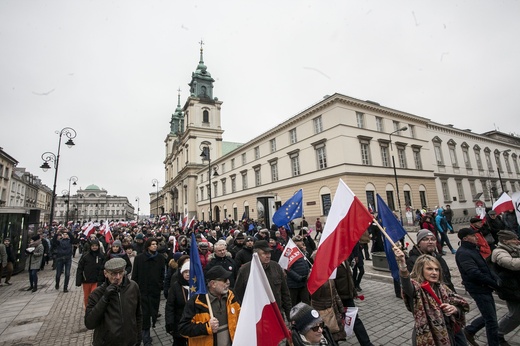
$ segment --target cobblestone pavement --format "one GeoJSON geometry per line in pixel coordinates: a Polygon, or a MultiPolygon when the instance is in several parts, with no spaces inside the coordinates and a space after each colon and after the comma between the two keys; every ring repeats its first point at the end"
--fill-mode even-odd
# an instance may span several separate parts
{"type": "MultiPolygon", "coordinates": [[[[28,286],[28,275],[25,271],[11,278],[13,285],[0,287],[0,346],[45,345],[90,345],[92,340],[92,331],[88,331],[83,325],[83,293],[81,287],[74,287],[77,256],[73,262],[71,274],[71,285],[67,294],[54,289],[54,273],[48,264],[44,271],[39,272],[39,290],[35,293],[25,291],[28,286]]],[[[411,345],[410,339],[413,326],[412,314],[407,311],[402,301],[394,296],[392,281],[388,272],[374,270],[371,261],[366,261],[365,268],[366,273],[361,284],[365,299],[355,301],[359,308],[359,315],[363,322],[373,343],[377,345],[411,345]]],[[[163,316],[159,318],[156,328],[152,331],[153,345],[171,345],[173,339],[165,332],[164,321],[164,306],[165,302],[164,297],[161,302],[161,312],[163,316]]],[[[449,254],[445,256],[454,276],[455,285],[460,293],[465,294],[455,264],[454,255],[449,254]]],[[[505,336],[512,346],[520,346],[520,328],[505,336]]],[[[505,304],[497,298],[497,314],[499,318],[507,312],[505,304]]],[[[466,319],[470,321],[479,314],[473,301],[468,297],[472,308],[466,319]]],[[[477,340],[481,345],[485,345],[485,331],[483,330],[477,334],[477,340]]],[[[355,337],[351,337],[340,345],[359,345],[355,337]]],[[[456,249],[458,241],[455,235],[450,235],[450,239],[456,249]]],[[[415,233],[411,236],[415,239],[415,233]]]]}

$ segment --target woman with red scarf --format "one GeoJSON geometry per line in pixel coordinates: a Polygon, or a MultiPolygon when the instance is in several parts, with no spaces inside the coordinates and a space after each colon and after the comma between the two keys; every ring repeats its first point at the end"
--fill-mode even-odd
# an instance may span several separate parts
{"type": "Polygon", "coordinates": [[[469,305],[465,299],[451,291],[442,281],[441,266],[435,257],[428,255],[421,255],[415,262],[412,273],[408,272],[404,254],[399,248],[394,246],[394,252],[399,268],[399,273],[401,281],[403,299],[407,309],[413,313],[415,324],[412,334],[412,346],[439,346],[466,345],[466,341],[461,331],[465,324],[465,313],[469,311],[469,305]]]}

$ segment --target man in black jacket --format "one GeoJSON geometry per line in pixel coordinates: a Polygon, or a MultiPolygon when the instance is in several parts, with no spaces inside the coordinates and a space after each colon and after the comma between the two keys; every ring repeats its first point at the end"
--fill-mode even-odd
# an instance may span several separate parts
{"type": "Polygon", "coordinates": [[[126,262],[120,258],[114,258],[105,263],[104,277],[108,280],[99,287],[95,289],[89,297],[84,320],[85,326],[89,329],[94,329],[93,345],[141,345],[142,315],[140,301],[140,292],[137,284],[126,277],[125,270],[126,262]]]}
{"type": "Polygon", "coordinates": [[[458,231],[458,236],[461,241],[461,245],[456,253],[456,263],[461,275],[462,281],[467,291],[474,300],[481,315],[472,321],[464,330],[465,335],[469,343],[474,346],[478,345],[474,339],[475,334],[485,326],[487,339],[489,346],[499,346],[498,327],[495,302],[492,294],[493,290],[498,290],[498,278],[490,269],[487,263],[481,255],[477,246],[478,241],[475,234],[477,230],[470,228],[464,228],[458,231]]]}
{"type": "Polygon", "coordinates": [[[55,244],[56,252],[56,259],[55,257],[56,266],[55,289],[59,290],[61,274],[64,270],[65,273],[65,278],[64,283],[63,292],[68,292],[68,286],[70,277],[70,273],[72,262],[73,249],[72,240],[72,234],[66,230],[65,231],[56,233],[53,240],[53,244],[55,244]]]}

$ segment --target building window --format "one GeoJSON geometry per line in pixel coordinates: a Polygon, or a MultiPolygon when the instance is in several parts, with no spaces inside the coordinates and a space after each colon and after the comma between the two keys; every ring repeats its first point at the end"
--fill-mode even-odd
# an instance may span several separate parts
{"type": "Polygon", "coordinates": [[[203,123],[209,123],[209,112],[208,110],[204,110],[203,113],[203,123]]]}
{"type": "Polygon", "coordinates": [[[465,142],[461,144],[461,148],[462,148],[464,164],[467,169],[471,169],[471,164],[469,154],[469,146],[465,142]]]}
{"type": "Polygon", "coordinates": [[[421,199],[421,205],[422,207],[426,207],[427,205],[426,192],[424,191],[419,191],[420,201],[421,199]]]}
{"type": "Polygon", "coordinates": [[[381,117],[376,116],[375,118],[376,122],[376,127],[377,131],[382,132],[384,132],[384,127],[383,118],[381,117]]]}
{"type": "Polygon", "coordinates": [[[400,168],[407,168],[407,164],[405,146],[406,144],[398,142],[397,141],[396,146],[398,155],[399,165],[400,168]]]}
{"type": "Polygon", "coordinates": [[[242,189],[244,190],[248,188],[247,175],[247,171],[243,171],[242,173],[241,171],[242,177],[242,189]]]}
{"type": "Polygon", "coordinates": [[[276,152],[277,148],[276,150],[276,139],[271,139],[270,142],[271,153],[272,153],[276,152]]]}
{"type": "Polygon", "coordinates": [[[489,190],[487,186],[487,181],[483,180],[481,180],[481,185],[484,196],[485,201],[490,200],[490,195],[489,190]]]}
{"type": "Polygon", "coordinates": [[[200,200],[203,200],[204,198],[204,187],[200,187],[200,200]]]}
{"type": "Polygon", "coordinates": [[[254,148],[254,155],[256,160],[260,158],[260,153],[259,148],[258,146],[254,148]]]}
{"type": "Polygon", "coordinates": [[[394,119],[393,124],[394,131],[398,131],[401,128],[400,125],[399,121],[395,121],[394,119]]]}
{"type": "Polygon", "coordinates": [[[497,170],[500,170],[500,172],[504,172],[501,164],[500,155],[500,151],[496,150],[494,151],[495,161],[497,166],[497,170]]]}
{"type": "Polygon", "coordinates": [[[322,211],[323,215],[328,216],[331,206],[331,195],[329,194],[322,194],[321,197],[322,211]]]}
{"type": "Polygon", "coordinates": [[[357,126],[359,128],[364,128],[364,113],[358,112],[356,112],[357,126]]]}
{"type": "Polygon", "coordinates": [[[519,169],[517,156],[516,154],[512,154],[511,156],[513,161],[513,164],[515,171],[516,174],[520,174],[520,169],[519,169]]]}
{"type": "Polygon", "coordinates": [[[235,158],[231,159],[231,168],[232,170],[235,169],[235,159],[233,159],[235,158]]]}
{"type": "Polygon", "coordinates": [[[314,133],[317,134],[322,132],[323,130],[322,119],[321,115],[313,119],[314,133]]]}
{"type": "Polygon", "coordinates": [[[234,175],[230,177],[231,181],[231,191],[232,193],[236,192],[236,176],[234,175]]]}
{"type": "Polygon", "coordinates": [[[450,202],[450,196],[449,189],[447,181],[443,180],[445,181],[441,181],[441,185],[443,193],[444,202],[450,202]]]}
{"type": "Polygon", "coordinates": [[[255,186],[257,187],[261,185],[261,171],[260,167],[256,167],[254,170],[255,174],[255,186]]]}
{"type": "Polygon", "coordinates": [[[444,162],[442,153],[441,146],[442,140],[438,137],[436,135],[432,141],[434,146],[434,150],[437,164],[439,166],[444,166],[444,162]]]}
{"type": "Polygon", "coordinates": [[[410,124],[408,126],[410,130],[410,134],[412,138],[416,138],[416,135],[415,126],[410,124]]]}
{"type": "Polygon", "coordinates": [[[214,182],[213,183],[213,192],[212,190],[213,197],[217,197],[218,196],[218,192],[217,188],[218,186],[218,182],[216,181],[214,182]]]}
{"type": "Polygon", "coordinates": [[[242,161],[242,165],[245,165],[247,163],[246,154],[247,153],[242,153],[241,157],[242,161]]]}
{"type": "Polygon", "coordinates": [[[475,159],[476,159],[478,169],[482,171],[483,169],[483,167],[480,152],[480,147],[476,146],[474,148],[475,159]]]}
{"type": "Polygon", "coordinates": [[[225,195],[227,193],[226,188],[226,179],[224,178],[225,179],[221,179],[222,193],[222,195],[225,195]]]}
{"type": "Polygon", "coordinates": [[[382,139],[379,140],[381,156],[382,164],[383,167],[390,167],[390,163],[389,160],[390,156],[389,151],[389,142],[385,140],[380,140],[382,139]]]}
{"type": "Polygon", "coordinates": [[[225,163],[222,163],[221,167],[222,173],[222,174],[226,172],[226,167],[225,163]]]}
{"type": "Polygon", "coordinates": [[[491,158],[490,153],[491,152],[489,148],[484,148],[485,156],[487,167],[489,172],[493,172],[494,171],[491,158]]]}
{"type": "Polygon", "coordinates": [[[463,185],[461,181],[457,180],[456,182],[457,190],[458,194],[459,202],[464,202],[466,201],[464,192],[463,185]]]}
{"type": "Polygon", "coordinates": [[[327,168],[327,160],[325,148],[325,145],[321,145],[323,146],[315,147],[317,161],[317,165],[319,170],[327,168]]]}
{"type": "Polygon", "coordinates": [[[271,168],[271,178],[272,182],[278,181],[278,174],[277,161],[273,161],[275,162],[271,162],[270,166],[271,168]]]}
{"type": "Polygon", "coordinates": [[[507,172],[511,174],[512,172],[511,165],[509,159],[509,155],[508,153],[504,153],[504,159],[507,172]]]}
{"type": "Polygon", "coordinates": [[[387,203],[388,206],[392,211],[395,210],[395,206],[394,197],[393,191],[389,190],[386,191],[387,203]]]}
{"type": "Polygon", "coordinates": [[[299,152],[294,154],[290,155],[291,165],[291,170],[293,178],[295,176],[301,175],[300,174],[299,154],[299,152]]]}
{"type": "Polygon", "coordinates": [[[360,162],[364,165],[371,165],[370,144],[372,137],[362,136],[361,135],[357,137],[360,143],[361,155],[361,156],[362,161],[360,162]]]}
{"type": "Polygon", "coordinates": [[[295,144],[297,142],[297,138],[296,129],[294,128],[289,131],[290,143],[291,144],[295,144]]]}
{"type": "Polygon", "coordinates": [[[456,143],[452,140],[451,139],[447,142],[449,150],[449,151],[452,167],[457,168],[458,168],[458,162],[456,152],[456,143]]]}
{"type": "Polygon", "coordinates": [[[475,185],[475,181],[473,180],[469,180],[470,190],[471,196],[473,201],[477,200],[475,198],[477,194],[476,186],[475,185]]]}
{"type": "Polygon", "coordinates": [[[420,151],[421,146],[412,145],[413,155],[415,167],[418,170],[422,170],[422,163],[420,151]]]}

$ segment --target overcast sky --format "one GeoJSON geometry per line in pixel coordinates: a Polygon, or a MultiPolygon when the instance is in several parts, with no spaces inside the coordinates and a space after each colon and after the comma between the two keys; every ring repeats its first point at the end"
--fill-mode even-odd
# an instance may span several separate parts
{"type": "Polygon", "coordinates": [[[139,197],[141,210],[148,214],[152,178],[164,183],[164,140],[170,129],[169,122],[177,104],[177,89],[181,88],[181,105],[186,99],[191,75],[199,61],[199,40],[204,40],[204,60],[214,80],[214,96],[223,101],[222,120],[225,141],[246,142],[335,92],[364,100],[376,101],[385,106],[479,133],[495,129],[519,133],[520,29],[520,1],[507,0],[365,1],[304,1],[300,0],[226,1],[145,1],[1,0],[0,8],[0,146],[52,189],[53,171],[44,172],[39,169],[42,152],[57,152],[58,139],[55,131],[69,126],[77,131],[75,148],[62,147],[57,188],[57,194],[68,187],[68,177],[78,176],[78,188],[95,184],[107,190],[109,194],[126,196],[138,208],[134,198],[139,197]]]}

